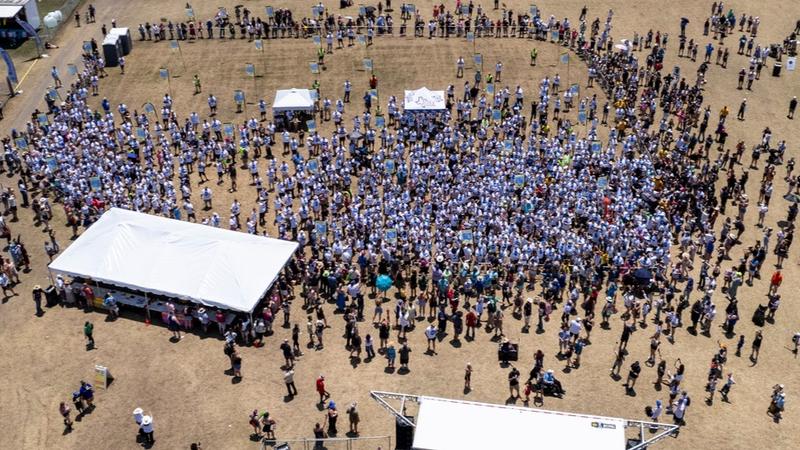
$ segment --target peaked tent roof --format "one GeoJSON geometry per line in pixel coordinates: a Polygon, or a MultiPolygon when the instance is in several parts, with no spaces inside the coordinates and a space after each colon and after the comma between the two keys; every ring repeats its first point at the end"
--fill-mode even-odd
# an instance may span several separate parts
{"type": "Polygon", "coordinates": [[[109,284],[182,299],[209,306],[251,313],[262,297],[277,278],[281,270],[297,248],[297,243],[211,227],[117,208],[108,211],[48,266],[54,272],[97,280],[109,284]]]}
{"type": "Polygon", "coordinates": [[[276,91],[275,101],[273,103],[273,112],[294,111],[302,110],[303,111],[312,110],[314,103],[311,97],[310,91],[307,89],[303,89],[291,88],[293,89],[279,90],[276,91]]]}

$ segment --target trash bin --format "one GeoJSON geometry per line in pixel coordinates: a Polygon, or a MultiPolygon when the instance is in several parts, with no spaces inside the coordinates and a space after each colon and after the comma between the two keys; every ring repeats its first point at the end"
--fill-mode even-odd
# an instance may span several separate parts
{"type": "Polygon", "coordinates": [[[772,72],[772,76],[777,77],[779,77],[782,68],[782,64],[778,62],[775,62],[773,68],[772,72]]]}
{"type": "Polygon", "coordinates": [[[51,307],[56,306],[59,302],[59,297],[55,287],[52,284],[45,289],[46,306],[51,307]]]}

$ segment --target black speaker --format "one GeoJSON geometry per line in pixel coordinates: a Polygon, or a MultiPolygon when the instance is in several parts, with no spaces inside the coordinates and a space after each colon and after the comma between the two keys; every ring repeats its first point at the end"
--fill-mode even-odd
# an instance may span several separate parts
{"type": "MultiPolygon", "coordinates": [[[[397,418],[396,423],[396,450],[411,450],[413,443],[414,431],[414,427],[407,424],[397,418]]],[[[405,416],[408,420],[413,420],[413,416],[405,416]]]]}

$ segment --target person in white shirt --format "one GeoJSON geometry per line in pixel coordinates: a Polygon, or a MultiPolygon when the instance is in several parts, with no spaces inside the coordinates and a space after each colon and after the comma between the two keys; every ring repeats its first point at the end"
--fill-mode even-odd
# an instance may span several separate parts
{"type": "Polygon", "coordinates": [[[151,415],[146,415],[142,417],[140,429],[144,437],[145,444],[151,446],[155,443],[154,436],[153,420],[151,415]]]}
{"type": "Polygon", "coordinates": [[[436,328],[433,324],[430,324],[428,328],[424,331],[427,339],[428,344],[427,351],[436,354],[436,339],[438,332],[436,328]]]}

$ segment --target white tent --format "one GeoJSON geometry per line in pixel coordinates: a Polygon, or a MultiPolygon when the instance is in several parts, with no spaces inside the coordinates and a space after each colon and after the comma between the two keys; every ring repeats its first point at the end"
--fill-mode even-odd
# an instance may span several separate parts
{"type": "Polygon", "coordinates": [[[424,87],[417,90],[406,90],[404,98],[404,108],[408,111],[430,111],[443,110],[446,108],[444,91],[432,91],[424,87]]]}
{"type": "Polygon", "coordinates": [[[209,306],[250,313],[275,280],[298,246],[296,242],[279,240],[115,208],[106,212],[56,259],[49,266],[50,271],[74,277],[81,277],[113,285],[190,301],[209,306]]]}
{"type": "Polygon", "coordinates": [[[589,416],[502,405],[497,405],[427,397],[419,397],[419,409],[413,443],[414,450],[482,450],[486,449],[527,450],[534,448],[569,450],[624,450],[626,445],[625,423],[623,419],[589,416]]]}
{"type": "Polygon", "coordinates": [[[0,0],[0,18],[9,19],[13,18],[18,15],[24,7],[24,13],[20,15],[21,19],[29,23],[34,29],[38,29],[41,24],[37,2],[36,0],[0,0]]]}
{"type": "Polygon", "coordinates": [[[273,107],[273,112],[298,111],[312,111],[314,103],[311,97],[310,91],[307,89],[301,89],[291,88],[293,89],[281,90],[277,90],[273,107]]]}

